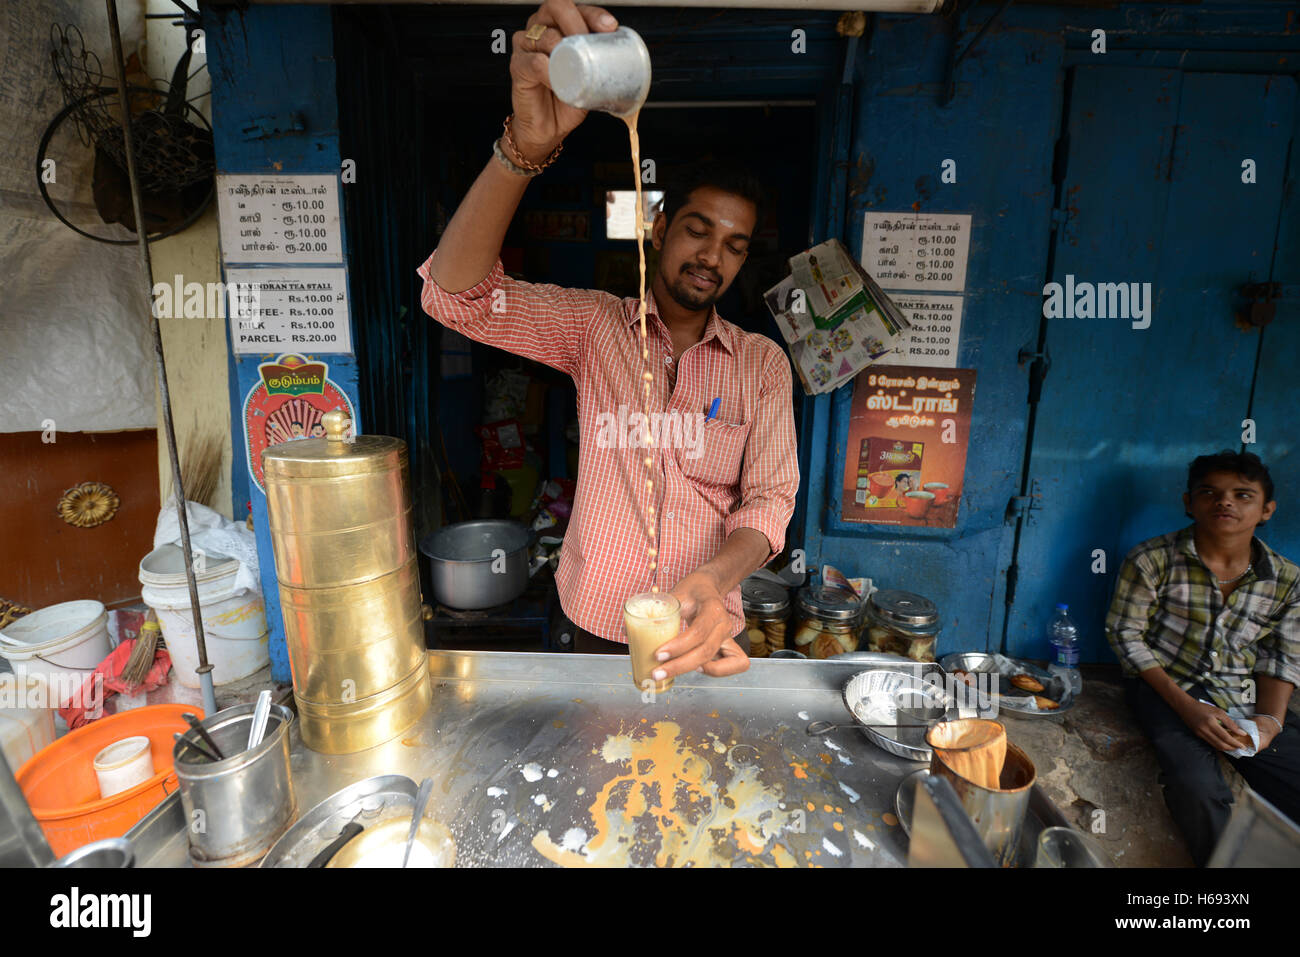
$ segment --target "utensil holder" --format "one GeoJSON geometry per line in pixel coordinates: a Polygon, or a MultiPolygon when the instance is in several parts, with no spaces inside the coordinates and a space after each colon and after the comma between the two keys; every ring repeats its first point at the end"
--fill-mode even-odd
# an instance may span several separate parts
{"type": "Polygon", "coordinates": [[[213,763],[202,759],[187,745],[203,742],[193,727],[175,742],[173,757],[187,823],[191,863],[197,867],[241,867],[257,862],[291,825],[296,807],[289,769],[289,728],[294,716],[286,706],[272,704],[263,741],[253,750],[245,750],[256,705],[246,704],[226,709],[200,722],[227,757],[213,763]]]}

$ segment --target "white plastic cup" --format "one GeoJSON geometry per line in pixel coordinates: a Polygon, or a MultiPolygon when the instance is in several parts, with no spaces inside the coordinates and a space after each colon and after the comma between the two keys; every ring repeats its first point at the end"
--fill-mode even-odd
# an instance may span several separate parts
{"type": "Polygon", "coordinates": [[[648,95],[651,77],[650,54],[639,34],[625,26],[609,33],[589,33],[565,37],[552,51],[549,58],[549,79],[551,88],[560,100],[578,109],[603,111],[623,118],[639,110],[648,95]]]}
{"type": "Polygon", "coordinates": [[[152,778],[154,771],[150,739],[145,736],[135,736],[122,739],[107,746],[97,753],[92,763],[99,785],[101,798],[107,798],[127,790],[152,778]]]}

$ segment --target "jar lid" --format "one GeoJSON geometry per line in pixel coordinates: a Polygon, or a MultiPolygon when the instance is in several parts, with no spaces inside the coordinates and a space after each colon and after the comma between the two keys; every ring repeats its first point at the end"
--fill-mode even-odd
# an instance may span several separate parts
{"type": "Polygon", "coordinates": [[[788,592],[786,588],[773,582],[754,578],[747,578],[741,582],[742,604],[745,612],[768,613],[781,612],[787,610],[790,604],[788,592]]]}
{"type": "Polygon", "coordinates": [[[353,441],[345,441],[345,433],[350,422],[344,414],[336,410],[322,417],[321,422],[326,432],[326,437],[287,441],[267,448],[262,454],[264,472],[268,479],[307,477],[338,477],[386,471],[402,467],[406,445],[400,438],[377,435],[357,435],[353,441]]]}
{"type": "Polygon", "coordinates": [[[935,603],[921,595],[899,590],[882,590],[874,592],[869,601],[871,610],[885,623],[911,630],[922,631],[930,629],[937,625],[939,618],[938,608],[935,603]]]}
{"type": "Polygon", "coordinates": [[[807,586],[801,590],[799,597],[800,606],[809,613],[826,620],[851,620],[859,617],[862,612],[861,604],[855,595],[840,589],[830,588],[823,585],[807,586]]]}

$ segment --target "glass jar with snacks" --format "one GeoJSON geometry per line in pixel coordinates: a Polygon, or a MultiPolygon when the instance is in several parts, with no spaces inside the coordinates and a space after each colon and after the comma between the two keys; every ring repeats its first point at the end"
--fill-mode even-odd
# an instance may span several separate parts
{"type": "Polygon", "coordinates": [[[856,596],[841,589],[832,589],[819,585],[806,587],[800,591],[795,622],[794,648],[811,658],[824,659],[840,654],[858,650],[863,623],[863,608],[856,596]]]}
{"type": "Polygon", "coordinates": [[[784,649],[786,644],[786,629],[790,606],[789,594],[785,587],[762,579],[746,578],[741,585],[742,600],[746,629],[750,644],[750,657],[768,657],[771,653],[784,649]]]}
{"type": "Polygon", "coordinates": [[[917,661],[935,661],[935,644],[940,631],[939,612],[935,603],[920,595],[898,590],[881,590],[873,593],[867,603],[866,621],[867,627],[867,650],[899,654],[917,661]]]}

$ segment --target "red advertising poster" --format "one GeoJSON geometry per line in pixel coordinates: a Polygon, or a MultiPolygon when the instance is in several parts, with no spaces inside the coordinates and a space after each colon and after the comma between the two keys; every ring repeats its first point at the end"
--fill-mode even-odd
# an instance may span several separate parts
{"type": "Polygon", "coordinates": [[[873,365],[855,377],[846,455],[841,516],[846,522],[952,528],[956,523],[962,491],[976,376],[976,370],[873,365]]]}
{"type": "Polygon", "coordinates": [[[327,363],[295,354],[284,354],[274,361],[259,364],[260,380],[245,397],[243,421],[249,472],[258,488],[264,492],[262,452],[270,446],[290,441],[324,437],[323,414],[340,409],[355,423],[355,412],[346,394],[327,377],[327,363]]]}

